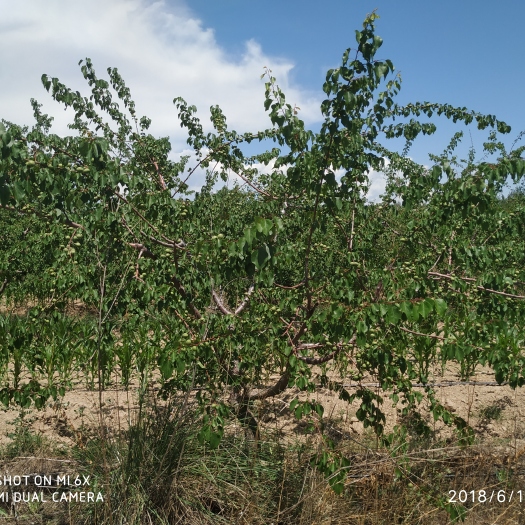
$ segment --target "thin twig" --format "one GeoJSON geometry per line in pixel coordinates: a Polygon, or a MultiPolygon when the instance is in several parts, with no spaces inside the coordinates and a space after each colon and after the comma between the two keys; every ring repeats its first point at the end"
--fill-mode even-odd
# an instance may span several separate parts
{"type": "Polygon", "coordinates": [[[302,281],[296,285],[290,286],[281,285],[277,283],[274,283],[274,285],[280,288],[285,289],[290,289],[288,290],[296,289],[304,285],[305,283],[304,279],[303,281],[302,281]]]}
{"type": "MultiPolygon", "coordinates": [[[[518,295],[500,291],[488,288],[478,285],[475,286],[479,290],[494,294],[517,299],[525,299],[525,295],[518,295]]],[[[443,274],[436,272],[428,272],[428,275],[435,276],[439,278],[451,280],[455,279],[459,279],[468,282],[476,282],[476,279],[472,278],[462,277],[446,274],[443,274]]]]}
{"type": "Polygon", "coordinates": [[[121,201],[130,206],[131,210],[152,228],[152,230],[162,237],[166,241],[170,243],[170,244],[174,244],[174,241],[170,239],[165,236],[149,221],[145,217],[122,195],[118,191],[114,191],[114,193],[121,201]]]}

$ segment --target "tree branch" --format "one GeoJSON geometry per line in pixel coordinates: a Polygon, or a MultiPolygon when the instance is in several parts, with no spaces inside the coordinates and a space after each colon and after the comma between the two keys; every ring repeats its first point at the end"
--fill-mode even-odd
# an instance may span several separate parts
{"type": "Polygon", "coordinates": [[[173,244],[158,240],[158,239],[150,235],[147,235],[142,229],[140,232],[143,236],[147,237],[150,241],[158,245],[169,248],[173,248],[175,244],[173,244]]]}
{"type": "MultiPolygon", "coordinates": [[[[525,299],[525,295],[518,295],[487,288],[479,285],[475,285],[478,290],[506,297],[518,299],[525,299]]],[[[475,283],[477,281],[473,278],[461,277],[447,274],[443,274],[436,272],[428,272],[427,274],[431,276],[435,276],[441,279],[449,279],[447,280],[459,279],[464,281],[469,282],[475,283]]]]}
{"type": "Polygon", "coordinates": [[[217,293],[213,288],[212,291],[212,296],[220,311],[225,315],[231,315],[235,316],[242,312],[247,305],[250,297],[254,291],[254,285],[251,285],[246,294],[244,299],[238,307],[232,312],[226,307],[221,299],[217,293]]]}
{"type": "Polygon", "coordinates": [[[254,285],[251,285],[246,294],[245,297],[241,303],[236,309],[234,312],[235,315],[237,315],[243,311],[247,305],[249,301],[250,297],[254,291],[254,285]]]}
{"type": "Polygon", "coordinates": [[[117,191],[112,192],[123,202],[129,206],[134,213],[150,226],[150,228],[163,238],[166,241],[171,244],[176,244],[172,240],[163,235],[156,227],[141,214],[126,198],[117,191]]]}
{"type": "Polygon", "coordinates": [[[232,169],[233,173],[238,176],[247,184],[258,193],[274,200],[277,200],[277,198],[265,191],[261,189],[256,186],[248,179],[236,171],[231,168],[229,169],[232,169]]]}
{"type": "Polygon", "coordinates": [[[215,290],[213,288],[212,291],[212,297],[220,311],[225,315],[233,315],[233,314],[230,310],[225,307],[222,301],[215,290]]]}
{"type": "Polygon", "coordinates": [[[313,349],[322,348],[326,346],[325,344],[321,343],[305,343],[297,345],[294,349],[294,351],[296,358],[308,364],[313,365],[317,365],[325,363],[331,360],[336,357],[345,346],[350,345],[355,345],[356,340],[356,336],[354,334],[348,343],[338,343],[335,350],[327,356],[315,358],[311,357],[302,356],[297,353],[298,350],[307,349],[313,349]]]}
{"type": "Polygon", "coordinates": [[[274,285],[278,287],[283,289],[287,289],[291,290],[292,289],[296,289],[304,285],[305,284],[304,280],[302,281],[296,285],[290,286],[281,285],[277,283],[274,283],[274,285]]]}
{"type": "Polygon", "coordinates": [[[201,319],[202,315],[201,313],[193,303],[193,302],[188,300],[189,298],[188,294],[179,279],[175,276],[173,276],[171,281],[181,296],[187,301],[187,305],[197,319],[201,319]]]}
{"type": "MultiPolygon", "coordinates": [[[[428,334],[415,331],[399,326],[398,328],[401,330],[414,335],[419,336],[425,337],[432,338],[442,341],[446,341],[446,338],[444,337],[432,334],[428,334]]],[[[481,347],[469,343],[465,343],[469,346],[478,350],[483,351],[485,350],[481,347]]]]}
{"type": "Polygon", "coordinates": [[[350,240],[348,244],[348,249],[351,253],[353,250],[354,231],[355,221],[355,197],[354,200],[354,204],[352,212],[352,218],[351,229],[350,240]]]}
{"type": "Polygon", "coordinates": [[[290,373],[288,367],[276,383],[272,386],[265,389],[259,389],[252,393],[250,393],[246,396],[249,401],[262,400],[266,399],[269,397],[273,397],[283,392],[288,387],[288,383],[290,378],[290,373]]]}
{"type": "Polygon", "coordinates": [[[139,250],[139,258],[143,256],[147,258],[153,259],[157,259],[157,256],[148,249],[147,247],[140,243],[128,243],[129,246],[137,250],[139,250]]]}
{"type": "Polygon", "coordinates": [[[162,190],[167,190],[167,186],[161,173],[157,163],[155,160],[152,160],[153,164],[157,172],[157,174],[159,178],[159,182],[162,190]]]}
{"type": "Polygon", "coordinates": [[[437,339],[443,341],[446,339],[444,337],[431,334],[428,334],[415,331],[399,326],[398,328],[401,330],[414,335],[427,337],[437,339]]]}
{"type": "MultiPolygon", "coordinates": [[[[23,215],[28,215],[29,213],[33,213],[39,217],[47,221],[48,222],[52,222],[52,218],[43,213],[33,209],[27,210],[23,210],[12,206],[2,205],[0,203],[0,208],[11,212],[15,212],[19,213],[23,215]]],[[[66,219],[61,222],[67,226],[74,228],[79,228],[85,231],[85,229],[82,225],[70,220],[66,218],[66,219]]]]}

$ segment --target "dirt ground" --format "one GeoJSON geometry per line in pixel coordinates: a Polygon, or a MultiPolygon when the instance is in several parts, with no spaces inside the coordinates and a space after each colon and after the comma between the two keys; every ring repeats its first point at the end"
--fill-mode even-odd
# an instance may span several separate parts
{"type": "MultiPolygon", "coordinates": [[[[441,423],[433,423],[427,413],[426,418],[435,432],[435,437],[445,443],[445,448],[433,447],[424,454],[433,454],[441,450],[456,462],[466,477],[458,479],[461,487],[469,487],[468,482],[478,491],[486,480],[470,480],[467,475],[471,469],[478,478],[481,473],[493,473],[508,465],[522,469],[525,453],[525,389],[512,390],[506,385],[498,386],[489,370],[478,370],[467,384],[462,384],[453,368],[443,374],[437,368],[432,379],[439,399],[449,410],[465,419],[474,429],[478,445],[467,451],[462,451],[455,444],[453,431],[441,423]]],[[[86,447],[102,428],[115,437],[135,421],[138,409],[136,389],[127,392],[122,388],[109,387],[101,395],[80,383],[57,402],[49,402],[43,410],[12,408],[0,410],[0,445],[7,445],[22,427],[70,450],[73,446],[86,447]]],[[[349,484],[356,483],[362,493],[377,497],[376,481],[392,469],[388,455],[374,453],[375,436],[356,419],[357,403],[350,405],[342,401],[332,392],[320,390],[309,399],[323,403],[325,430],[334,441],[359,443],[358,450],[366,452],[356,459],[349,476],[349,484]]],[[[277,398],[269,400],[257,407],[264,431],[279,436],[283,444],[312,439],[312,435],[305,432],[306,422],[295,419],[289,408],[290,402],[297,397],[305,400],[306,395],[290,388],[277,398]]],[[[57,458],[55,453],[37,452],[0,461],[0,475],[6,475],[44,473],[55,478],[70,475],[72,480],[79,473],[79,466],[69,453],[66,459],[57,458]]],[[[75,519],[69,516],[70,508],[48,500],[38,508],[38,521],[25,504],[0,503],[0,518],[19,525],[32,523],[60,525],[74,523],[75,519]]],[[[332,491],[320,491],[315,504],[319,506],[319,515],[327,518],[314,523],[347,523],[348,511],[332,491]],[[331,519],[341,514],[341,520],[331,519]]],[[[521,506],[519,502],[501,509],[497,505],[478,507],[485,515],[471,518],[481,525],[487,523],[523,523],[521,506]]],[[[399,413],[386,396],[383,406],[386,415],[388,433],[399,421],[399,413]]],[[[158,386],[152,384],[150,401],[155,403],[158,386]]],[[[377,507],[378,523],[384,523],[381,514],[387,510],[377,507]]],[[[227,431],[237,432],[242,430],[233,424],[227,431]]],[[[358,385],[347,384],[350,394],[358,385]]],[[[38,487],[29,488],[33,494],[38,494],[38,487]]],[[[441,524],[447,522],[438,520],[432,523],[441,524]]],[[[377,388],[372,384],[365,384],[370,388],[377,388]]],[[[365,523],[359,519],[354,523],[365,523]]]]}
{"type": "MultiPolygon", "coordinates": [[[[0,409],[0,445],[9,443],[17,427],[24,425],[36,433],[67,446],[77,445],[83,446],[103,424],[108,431],[115,433],[125,430],[134,420],[138,409],[136,389],[125,390],[121,387],[108,387],[101,395],[103,411],[99,410],[99,392],[90,390],[80,383],[54,403],[51,399],[43,410],[12,407],[0,409]]],[[[461,382],[453,369],[447,369],[443,375],[437,368],[432,379],[438,398],[451,412],[464,418],[474,430],[477,438],[481,440],[488,438],[520,454],[525,450],[525,389],[512,390],[509,386],[497,384],[489,369],[479,369],[469,382],[461,382]]],[[[266,430],[278,433],[284,440],[293,439],[304,434],[305,423],[295,419],[289,409],[290,402],[295,398],[306,399],[306,395],[291,387],[279,396],[258,406],[258,415],[266,430]]],[[[350,435],[356,438],[364,434],[363,424],[355,416],[360,403],[354,402],[351,406],[339,399],[337,394],[320,388],[317,393],[310,395],[308,399],[322,403],[325,409],[324,418],[327,429],[335,435],[350,435]]],[[[382,409],[386,415],[386,432],[390,431],[399,421],[399,411],[385,395],[382,409]]],[[[427,419],[437,436],[444,438],[451,434],[451,429],[433,421],[427,413],[427,419]]],[[[380,393],[377,385],[364,381],[364,385],[380,393]]],[[[357,384],[348,383],[346,387],[351,394],[357,388],[357,384]]],[[[152,384],[151,399],[155,399],[158,387],[152,384]]]]}

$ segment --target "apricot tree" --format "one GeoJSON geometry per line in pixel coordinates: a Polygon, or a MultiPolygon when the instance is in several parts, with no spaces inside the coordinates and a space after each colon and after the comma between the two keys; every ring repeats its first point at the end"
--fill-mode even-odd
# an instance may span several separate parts
{"type": "MultiPolygon", "coordinates": [[[[326,73],[320,132],[309,132],[267,69],[264,104],[273,126],[251,134],[230,131],[220,107],[210,108],[214,133],[205,133],[194,108],[178,97],[174,102],[196,158],[172,161],[168,138],[155,139],[148,131],[150,119],[138,116],[130,92],[116,69],[108,69],[109,81],[98,78],[90,60],[81,61],[81,70],[92,91],[87,98],[45,74],[41,80],[54,99],[75,110],[71,137],[52,135],[50,120],[33,101],[36,125],[30,130],[6,123],[0,130],[0,205],[5,210],[30,216],[48,229],[56,258],[45,274],[50,282],[49,298],[22,329],[33,335],[15,338],[7,321],[3,322],[3,368],[23,346],[36,361],[24,365],[34,371],[48,362],[40,350],[47,347],[67,303],[78,299],[98,313],[92,323],[72,332],[78,339],[69,354],[79,362],[88,360],[102,385],[117,366],[126,385],[135,369],[145,378],[153,366],[160,370],[164,391],[195,389],[204,415],[202,437],[215,445],[220,441],[227,418],[234,414],[256,434],[259,428],[253,405],[293,387],[310,393],[327,386],[348,402],[358,401],[357,418],[381,435],[386,420],[381,407],[386,395],[407,413],[424,401],[435,416],[464,429],[465,421],[447,411],[435,396],[430,376],[431,364],[453,361],[467,378],[478,365],[490,365],[497,380],[516,387],[524,385],[523,328],[525,211],[521,205],[503,207],[499,195],[509,175],[517,183],[524,174],[523,148],[507,152],[497,136],[511,129],[497,118],[444,104],[417,103],[400,106],[394,101],[402,84],[391,61],[375,59],[382,42],[375,32],[373,13],[356,33],[356,47],[344,52],[341,66],[326,73]],[[421,134],[434,133],[433,115],[492,129],[484,148],[501,154],[497,163],[467,161],[461,167],[452,153],[459,134],[443,154],[433,156],[430,169],[384,146],[388,138],[405,137],[408,146],[421,134]],[[367,202],[368,182],[372,171],[386,173],[388,188],[380,204],[367,202]],[[272,141],[276,147],[250,157],[243,152],[243,144],[272,141]],[[206,182],[197,194],[188,193],[188,180],[200,170],[206,170],[206,182]],[[233,189],[215,189],[216,180],[234,175],[239,182],[233,189]],[[376,381],[380,390],[365,385],[376,381]]],[[[1,398],[6,402],[57,394],[36,381],[9,383],[6,375],[1,398]]],[[[297,417],[313,417],[322,428],[323,406],[296,399],[291,406],[297,417]]],[[[323,457],[318,466],[333,474],[344,460],[323,457]]],[[[342,477],[331,478],[338,488],[342,477]]]]}

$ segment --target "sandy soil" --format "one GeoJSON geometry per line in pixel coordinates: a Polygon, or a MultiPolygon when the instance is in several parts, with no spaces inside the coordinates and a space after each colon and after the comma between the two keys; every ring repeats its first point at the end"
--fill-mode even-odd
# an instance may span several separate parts
{"type": "MultiPolygon", "coordinates": [[[[76,445],[83,446],[100,428],[101,420],[108,431],[115,433],[125,430],[134,419],[138,408],[135,388],[127,392],[121,387],[111,387],[102,392],[100,399],[98,391],[88,390],[85,385],[79,384],[54,403],[51,399],[45,409],[39,410],[14,407],[0,409],[0,445],[8,443],[17,426],[24,424],[35,432],[67,446],[76,445]],[[101,398],[103,410],[98,410],[101,398]]],[[[458,374],[452,369],[447,369],[443,375],[437,368],[433,380],[438,399],[450,410],[465,419],[475,431],[478,438],[495,438],[519,451],[525,446],[525,389],[513,390],[505,385],[497,385],[489,369],[479,369],[468,384],[459,381],[458,374]]],[[[292,387],[276,398],[262,403],[257,407],[259,416],[266,430],[276,432],[285,439],[293,439],[304,434],[305,422],[296,420],[288,409],[293,398],[306,399],[307,395],[292,387]]],[[[326,426],[335,436],[351,435],[355,437],[362,435],[365,430],[355,415],[360,403],[348,404],[326,389],[319,389],[317,393],[309,396],[310,400],[322,403],[325,407],[324,418],[326,426]]],[[[387,417],[386,432],[390,431],[400,421],[399,407],[394,407],[390,399],[385,395],[383,409],[387,417]]],[[[447,437],[452,431],[441,423],[434,423],[427,413],[427,419],[437,436],[447,437]]],[[[365,381],[364,385],[380,393],[376,385],[365,381]]],[[[350,392],[354,391],[357,385],[348,383],[347,387],[350,392]]],[[[158,388],[152,385],[153,399],[158,388]]],[[[424,406],[421,413],[425,414],[424,406]]]]}
{"type": "MultiPolygon", "coordinates": [[[[453,412],[468,421],[475,431],[479,446],[472,448],[464,458],[454,455],[467,453],[454,446],[454,433],[442,424],[435,424],[426,416],[437,438],[453,446],[425,452],[431,455],[436,450],[445,451],[468,474],[469,469],[477,468],[484,472],[495,472],[503,465],[522,465],[525,458],[525,389],[514,391],[507,386],[497,386],[489,370],[479,370],[471,379],[470,384],[458,384],[458,375],[450,368],[443,374],[437,369],[433,379],[439,399],[453,412]]],[[[16,429],[27,428],[68,449],[75,446],[84,447],[103,429],[115,437],[135,420],[138,407],[135,389],[128,392],[121,388],[109,388],[100,395],[80,383],[57,402],[51,402],[42,410],[11,408],[0,410],[0,445],[9,444],[16,429]]],[[[323,403],[325,407],[325,430],[334,441],[359,443],[359,456],[350,474],[350,483],[357,483],[362,491],[373,495],[382,471],[389,473],[392,467],[388,454],[374,454],[374,436],[355,418],[358,402],[350,405],[340,400],[332,392],[320,390],[309,398],[323,403]]],[[[306,422],[295,419],[289,409],[289,403],[297,396],[305,400],[306,395],[290,388],[280,396],[260,404],[258,414],[263,425],[263,438],[265,431],[280,436],[283,442],[316,439],[315,435],[306,433],[306,422]]],[[[57,459],[55,453],[48,454],[37,451],[32,455],[0,461],[0,474],[32,475],[44,473],[53,477],[70,475],[72,479],[82,470],[73,459],[57,459]]],[[[38,517],[23,504],[1,503],[0,512],[6,512],[5,523],[24,525],[31,523],[59,525],[76,522],[70,515],[70,507],[48,501],[39,507],[38,517]]],[[[313,504],[312,513],[323,517],[330,508],[330,518],[318,523],[346,523],[347,512],[332,491],[322,490],[313,504]],[[344,517],[343,521],[331,520],[339,511],[344,517]]],[[[386,397],[383,407],[387,417],[387,433],[399,420],[399,413],[386,397]]],[[[156,400],[158,388],[152,385],[150,400],[156,400]]],[[[243,431],[234,423],[227,432],[243,431]]],[[[26,487],[26,490],[39,491],[37,487],[26,487]]],[[[501,512],[494,505],[491,512],[501,512]]],[[[519,505],[513,515],[521,512],[519,505]]],[[[356,387],[348,386],[350,393],[356,387]]],[[[521,523],[513,520],[504,523],[521,523]]]]}

